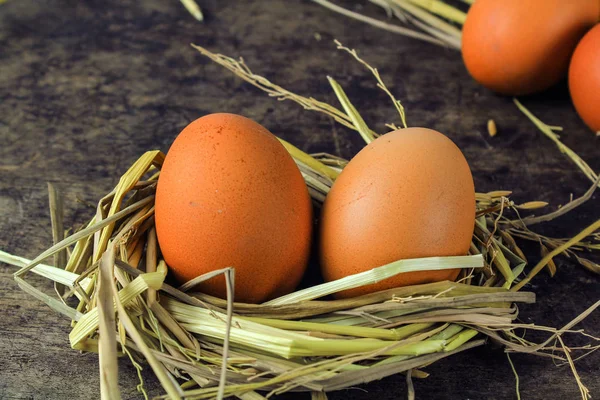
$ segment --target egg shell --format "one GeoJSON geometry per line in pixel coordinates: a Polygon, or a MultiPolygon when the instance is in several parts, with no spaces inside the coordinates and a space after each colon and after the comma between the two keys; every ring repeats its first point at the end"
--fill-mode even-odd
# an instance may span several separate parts
{"type": "Polygon", "coordinates": [[[569,70],[569,88],[572,100],[577,111],[580,116],[589,127],[595,132],[600,132],[600,24],[598,24],[585,35],[578,45],[573,55],[569,70]]]}
{"type": "Polygon", "coordinates": [[[482,85],[499,93],[511,95],[523,95],[541,91],[555,84],[567,74],[570,58],[579,40],[591,26],[597,22],[600,17],[600,0],[477,0],[470,8],[463,28],[462,41],[462,54],[464,62],[471,76],[482,85]]]}
{"type": "MultiPolygon", "coordinates": [[[[164,259],[179,282],[183,283],[207,272],[226,267],[235,267],[235,300],[243,302],[256,303],[291,292],[297,286],[306,268],[310,248],[312,225],[312,205],[303,177],[292,158],[274,135],[256,122],[241,116],[221,113],[204,116],[189,124],[174,141],[167,155],[158,180],[155,215],[158,240],[164,259]]],[[[226,294],[224,277],[220,276],[198,285],[198,290],[225,299],[226,294]]]]}
{"type": "MultiPolygon", "coordinates": [[[[363,149],[349,162],[335,182],[324,203],[320,234],[320,261],[325,280],[330,281],[365,271],[402,259],[438,256],[465,255],[469,249],[473,234],[475,217],[475,196],[473,180],[468,164],[458,147],[447,137],[436,131],[423,128],[409,128],[395,131],[379,137],[363,149]]],[[[403,273],[378,283],[338,293],[336,297],[345,298],[401,286],[456,279],[459,269],[403,273]]]]}

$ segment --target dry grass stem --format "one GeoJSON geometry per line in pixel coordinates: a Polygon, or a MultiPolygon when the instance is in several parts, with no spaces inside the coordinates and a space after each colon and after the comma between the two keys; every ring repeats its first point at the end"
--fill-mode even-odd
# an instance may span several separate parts
{"type": "Polygon", "coordinates": [[[180,0],[181,2],[191,15],[197,20],[201,22],[205,19],[202,12],[195,0],[180,0]]]}
{"type": "Polygon", "coordinates": [[[445,47],[446,45],[443,41],[412,29],[410,29],[378,20],[347,9],[333,3],[327,0],[311,0],[316,3],[335,12],[351,18],[368,24],[387,31],[439,45],[445,47]]]}
{"type": "Polygon", "coordinates": [[[522,104],[518,99],[514,98],[513,100],[516,105],[536,126],[543,133],[555,143],[561,152],[568,156],[578,167],[590,181],[598,185],[598,176],[587,163],[570,148],[562,143],[557,135],[553,131],[552,127],[541,121],[526,108],[522,104]]]}
{"type": "Polygon", "coordinates": [[[358,56],[356,50],[343,46],[341,42],[336,39],[334,42],[339,50],[342,50],[348,53],[369,70],[375,78],[377,83],[377,87],[386,93],[394,105],[401,119],[402,124],[405,129],[407,127],[405,111],[404,108],[399,100],[397,100],[384,83],[377,69],[368,64],[368,63],[358,56]]]}

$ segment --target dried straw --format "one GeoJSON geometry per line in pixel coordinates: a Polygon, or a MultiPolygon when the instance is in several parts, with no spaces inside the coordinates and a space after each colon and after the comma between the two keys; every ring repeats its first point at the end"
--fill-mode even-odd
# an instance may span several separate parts
{"type": "MultiPolygon", "coordinates": [[[[73,320],[70,342],[74,349],[99,353],[102,398],[119,398],[117,356],[124,354],[142,359],[146,360],[169,398],[201,399],[234,396],[249,400],[263,398],[256,390],[272,395],[290,391],[306,391],[321,399],[326,392],[354,386],[404,371],[409,379],[424,374],[418,370],[441,359],[486,343],[486,337],[504,345],[506,349],[568,361],[584,399],[588,394],[575,369],[571,351],[590,351],[594,346],[567,349],[562,336],[600,305],[599,301],[560,330],[517,322],[516,302],[535,302],[534,293],[516,292],[561,253],[573,255],[580,249],[598,249],[593,242],[585,242],[600,226],[597,222],[571,239],[550,239],[531,232],[526,223],[516,224],[505,214],[542,207],[541,202],[528,202],[517,207],[507,198],[509,191],[477,193],[477,222],[469,256],[463,259],[461,282],[441,282],[393,289],[345,300],[318,299],[324,295],[356,285],[361,276],[318,286],[260,305],[234,303],[233,269],[217,271],[226,275],[227,299],[218,299],[193,290],[199,280],[210,279],[214,274],[205,275],[177,289],[165,282],[168,268],[158,251],[153,217],[155,189],[164,155],[156,150],[146,153],[125,173],[113,191],[99,201],[95,214],[87,226],[56,243],[31,261],[0,252],[0,260],[22,267],[14,276],[20,287],[73,320]],[[75,308],[25,281],[30,271],[69,288],[65,296],[76,295],[80,304],[75,308]],[[543,259],[520,282],[527,260],[514,238],[536,240],[548,250],[543,259]],[[66,252],[70,255],[65,269],[41,264],[46,258],[66,252]],[[544,342],[536,344],[522,338],[521,329],[551,334],[544,342]],[[560,346],[549,346],[555,340],[560,346]]],[[[298,96],[251,72],[242,60],[237,61],[196,46],[200,52],[276,98],[294,100],[307,109],[319,111],[368,138],[377,137],[366,125],[339,85],[333,85],[345,111],[310,98],[298,96]]],[[[302,172],[316,202],[322,200],[347,161],[328,154],[311,156],[283,141],[302,172]]],[[[456,267],[457,258],[443,257],[434,259],[404,260],[367,273],[368,279],[380,279],[409,270],[456,267]]],[[[403,109],[383,84],[377,72],[352,50],[336,44],[368,68],[393,102],[404,122],[403,109]]],[[[594,343],[600,339],[576,330],[594,343]]]]}
{"type": "Polygon", "coordinates": [[[376,19],[348,9],[328,0],[311,0],[314,2],[334,12],[384,30],[394,33],[457,50],[461,49],[461,27],[466,19],[465,12],[447,3],[439,0],[368,0],[384,9],[389,17],[395,17],[402,25],[393,24],[376,19]]]}

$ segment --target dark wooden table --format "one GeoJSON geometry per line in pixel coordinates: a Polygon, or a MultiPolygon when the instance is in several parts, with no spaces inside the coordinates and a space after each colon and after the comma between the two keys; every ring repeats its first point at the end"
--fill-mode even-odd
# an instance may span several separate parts
{"type": "MultiPolygon", "coordinates": [[[[32,259],[51,244],[46,182],[53,182],[65,193],[67,226],[77,226],[93,214],[89,206],[114,186],[118,178],[143,151],[156,148],[166,151],[177,133],[193,119],[211,112],[234,112],[253,118],[275,133],[309,152],[330,151],[349,158],[362,147],[359,135],[335,125],[330,118],[303,110],[292,102],[277,102],[205,59],[188,45],[193,42],[231,56],[242,56],[255,71],[292,90],[337,104],[325,77],[332,74],[343,86],[373,128],[384,132],[384,123],[398,120],[385,95],[376,89],[368,72],[333,47],[333,37],[356,49],[381,72],[385,81],[406,107],[409,125],[430,127],[446,133],[461,147],[473,169],[477,190],[512,189],[514,201],[545,200],[555,207],[584,192],[591,184],[514,106],[510,98],[496,96],[474,83],[465,71],[459,53],[401,37],[340,17],[308,1],[198,1],[207,14],[205,24],[197,23],[177,1],[146,0],[142,1],[10,0],[0,6],[0,249],[32,259]],[[497,122],[499,134],[490,139],[485,128],[489,117],[497,122]]],[[[96,355],[72,351],[68,343],[69,321],[18,289],[12,278],[14,268],[0,265],[0,399],[87,399],[100,397],[96,355]]],[[[414,381],[418,399],[515,399],[515,380],[502,350],[486,346],[428,366],[429,379],[414,381]]],[[[542,272],[529,288],[538,294],[538,304],[521,307],[521,320],[560,327],[600,297],[600,279],[563,258],[557,258],[558,272],[554,280],[542,272]]],[[[522,101],[547,123],[565,126],[564,141],[600,172],[600,141],[580,122],[569,101],[565,84],[551,91],[522,101]]],[[[550,360],[515,354],[523,399],[568,399],[578,397],[577,387],[568,367],[555,367],[550,360]]],[[[332,399],[395,399],[405,397],[405,377],[396,376],[352,390],[331,394],[332,399]]],[[[572,214],[539,228],[548,235],[571,236],[600,216],[597,196],[572,214]]],[[[600,393],[600,352],[576,363],[583,381],[596,396],[600,393]]],[[[124,360],[121,364],[120,382],[125,398],[139,398],[135,370],[124,360]]],[[[592,333],[600,334],[600,318],[598,312],[578,326],[592,333]]],[[[159,394],[157,382],[146,367],[144,377],[151,394],[159,394]]],[[[364,11],[373,16],[384,17],[377,7],[365,4],[364,11]]],[[[539,257],[535,245],[528,248],[532,263],[539,257]]],[[[49,282],[34,277],[32,282],[51,290],[49,282]]]]}

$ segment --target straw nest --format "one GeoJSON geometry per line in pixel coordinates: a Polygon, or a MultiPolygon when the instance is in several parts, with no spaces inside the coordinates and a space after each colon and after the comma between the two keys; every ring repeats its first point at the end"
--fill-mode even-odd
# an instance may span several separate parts
{"type": "MultiPolygon", "coordinates": [[[[234,303],[234,269],[219,270],[176,288],[166,281],[168,267],[161,258],[154,227],[154,195],[164,156],[160,151],[150,151],[141,156],[121,178],[116,187],[98,202],[95,214],[84,228],[63,239],[60,197],[51,186],[50,195],[55,245],[31,261],[3,253],[2,260],[22,267],[14,276],[20,287],[73,320],[69,339],[73,349],[99,353],[101,388],[104,398],[118,399],[117,356],[126,355],[138,370],[143,360],[150,366],[166,391],[162,398],[185,399],[219,398],[234,395],[247,400],[288,391],[312,392],[315,396],[403,372],[409,379],[427,376],[420,368],[456,353],[484,344],[488,339],[504,345],[507,351],[544,355],[570,364],[584,399],[588,395],[575,370],[572,350],[591,351],[598,345],[568,350],[561,336],[600,305],[596,304],[561,329],[518,323],[517,303],[534,303],[535,294],[519,290],[544,267],[554,272],[553,256],[566,252],[592,271],[599,271],[598,265],[580,256],[578,250],[597,250],[599,220],[571,239],[552,239],[535,234],[528,226],[553,218],[579,205],[569,205],[554,213],[520,219],[518,211],[540,208],[546,204],[534,201],[516,206],[508,197],[510,192],[477,193],[477,219],[469,256],[443,257],[399,261],[356,276],[305,289],[260,305],[234,303]],[[373,282],[404,271],[463,267],[459,282],[441,282],[393,289],[345,300],[322,300],[327,294],[373,282]],[[218,299],[193,290],[196,284],[217,274],[225,274],[228,292],[227,300],[218,299]],[[514,238],[537,241],[545,251],[545,257],[525,275],[526,258],[514,238]],[[55,282],[56,294],[48,295],[25,281],[29,271],[55,282]],[[536,344],[522,337],[521,329],[544,331],[548,338],[536,344]],[[41,263],[53,255],[55,268],[41,263]]],[[[330,83],[343,107],[343,111],[328,104],[292,93],[251,72],[242,62],[195,47],[200,52],[276,98],[294,100],[307,109],[325,113],[343,125],[359,132],[367,142],[378,136],[364,122],[338,83],[330,77],[330,83]]],[[[285,141],[281,141],[298,164],[316,204],[321,202],[347,161],[328,154],[308,155],[285,141]]],[[[402,126],[406,126],[404,110],[383,83],[377,71],[338,42],[338,48],[349,53],[369,69],[398,110],[402,126]]],[[[145,395],[142,382],[138,389],[145,395]]]]}

